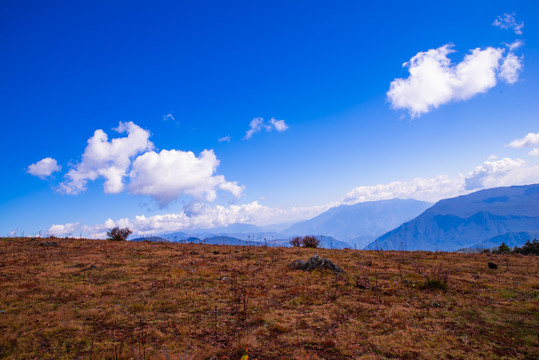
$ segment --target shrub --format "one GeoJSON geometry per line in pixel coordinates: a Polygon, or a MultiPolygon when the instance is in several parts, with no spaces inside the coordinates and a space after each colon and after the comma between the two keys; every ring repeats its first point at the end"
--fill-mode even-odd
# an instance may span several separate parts
{"type": "Polygon", "coordinates": [[[119,241],[125,241],[132,232],[129,228],[123,228],[115,227],[113,228],[107,232],[107,236],[110,240],[119,241]]]}
{"type": "Polygon", "coordinates": [[[307,248],[317,248],[320,244],[320,240],[319,240],[313,236],[304,236],[302,240],[303,246],[307,248]]]}
{"type": "Polygon", "coordinates": [[[302,239],[299,237],[294,237],[294,238],[290,240],[290,245],[294,247],[298,247],[302,246],[302,239]]]}
{"type": "Polygon", "coordinates": [[[493,253],[498,254],[509,254],[511,253],[511,249],[503,242],[502,242],[498,249],[493,251],[493,253]]]}
{"type": "Polygon", "coordinates": [[[516,253],[527,255],[539,255],[539,241],[535,238],[531,243],[529,240],[521,247],[523,248],[517,248],[513,251],[516,253]]]}

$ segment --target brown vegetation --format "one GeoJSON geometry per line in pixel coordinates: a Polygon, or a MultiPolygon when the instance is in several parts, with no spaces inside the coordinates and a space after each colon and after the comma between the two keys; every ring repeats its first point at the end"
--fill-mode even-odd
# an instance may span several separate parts
{"type": "Polygon", "coordinates": [[[0,359],[239,359],[246,353],[250,359],[378,359],[539,358],[537,331],[539,327],[539,264],[536,257],[515,255],[396,252],[198,245],[188,244],[119,242],[67,239],[20,239],[0,239],[0,359]],[[295,258],[310,258],[314,254],[330,259],[345,270],[347,274],[335,275],[329,271],[306,272],[288,267],[295,258]],[[444,280],[446,291],[427,284],[432,279],[444,280]],[[498,263],[498,269],[489,269],[488,262],[498,263]]]}

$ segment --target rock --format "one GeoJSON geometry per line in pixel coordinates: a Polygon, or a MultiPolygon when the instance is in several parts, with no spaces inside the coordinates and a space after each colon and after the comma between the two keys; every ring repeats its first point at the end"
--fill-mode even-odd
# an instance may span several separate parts
{"type": "Polygon", "coordinates": [[[490,262],[489,261],[488,266],[490,269],[496,269],[498,268],[497,264],[490,262]]]}
{"type": "Polygon", "coordinates": [[[345,272],[338,266],[334,264],[331,260],[324,258],[319,257],[318,255],[313,255],[306,263],[301,260],[296,260],[289,266],[294,269],[299,269],[307,271],[312,271],[318,269],[326,269],[331,271],[335,274],[344,274],[345,272]]]}
{"type": "Polygon", "coordinates": [[[92,264],[92,265],[89,266],[88,269],[89,270],[97,269],[98,267],[97,266],[92,264]]]}
{"type": "Polygon", "coordinates": [[[56,247],[58,246],[57,242],[42,242],[37,246],[50,247],[56,247]]]}
{"type": "Polygon", "coordinates": [[[294,269],[304,269],[305,265],[306,265],[305,261],[301,260],[294,260],[290,265],[291,268],[294,269]]]}

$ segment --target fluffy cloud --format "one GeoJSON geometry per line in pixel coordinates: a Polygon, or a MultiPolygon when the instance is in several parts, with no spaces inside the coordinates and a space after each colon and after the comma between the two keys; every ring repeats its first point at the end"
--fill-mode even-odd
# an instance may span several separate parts
{"type": "Polygon", "coordinates": [[[120,122],[119,126],[114,130],[120,133],[127,132],[127,136],[113,139],[110,142],[106,133],[100,129],[95,131],[93,136],[88,140],[88,144],[82,156],[82,161],[74,166],[65,176],[65,181],[60,184],[60,191],[67,194],[77,194],[86,190],[86,182],[95,180],[99,177],[105,178],[104,189],[105,193],[118,193],[124,190],[124,180],[132,160],[136,155],[154,148],[153,143],[149,141],[150,133],[131,122],[120,122]]]}
{"type": "Polygon", "coordinates": [[[278,131],[278,132],[282,132],[288,129],[288,125],[286,124],[284,120],[276,120],[275,118],[271,118],[269,121],[265,121],[262,117],[257,117],[250,122],[249,129],[246,133],[245,139],[249,139],[255,134],[259,132],[264,130],[268,132],[274,129],[278,131]]]}
{"type": "Polygon", "coordinates": [[[527,163],[521,159],[504,158],[499,160],[486,161],[472,171],[465,175],[459,175],[453,178],[443,175],[432,178],[416,178],[410,181],[399,181],[371,186],[361,186],[354,189],[346,195],[343,203],[352,204],[367,201],[372,201],[399,198],[410,198],[433,202],[446,198],[462,195],[485,188],[535,183],[539,182],[539,166],[527,163]]]}
{"type": "Polygon", "coordinates": [[[284,131],[288,129],[288,125],[286,124],[284,120],[277,120],[273,118],[270,119],[270,123],[277,131],[281,132],[284,131]]]}
{"type": "Polygon", "coordinates": [[[524,137],[513,141],[509,144],[505,146],[519,148],[535,146],[535,145],[539,145],[539,133],[529,133],[524,137]]]}
{"type": "Polygon", "coordinates": [[[229,182],[221,175],[214,175],[219,162],[212,150],[205,150],[197,157],[194,153],[175,150],[163,150],[159,152],[149,151],[139,156],[134,160],[130,174],[130,183],[128,187],[130,192],[135,194],[148,195],[165,205],[184,194],[193,196],[197,198],[204,198],[210,202],[216,199],[216,190],[220,189],[229,192],[239,199],[244,188],[235,182],[229,182]]]}
{"type": "Polygon", "coordinates": [[[61,166],[59,166],[56,160],[52,158],[48,157],[28,166],[27,173],[32,175],[37,176],[43,179],[49,176],[53,173],[61,170],[61,166]]]}
{"type": "Polygon", "coordinates": [[[539,156],[539,148],[535,148],[529,152],[528,155],[533,156],[539,156]]]}
{"type": "Polygon", "coordinates": [[[522,28],[524,27],[524,23],[522,22],[517,22],[515,18],[515,13],[509,14],[506,13],[502,16],[498,16],[494,21],[492,24],[494,26],[499,27],[503,29],[511,29],[516,33],[514,34],[522,35],[522,28]]]}
{"type": "Polygon", "coordinates": [[[471,190],[487,188],[508,185],[513,185],[532,182],[539,180],[539,172],[537,172],[537,168],[535,168],[535,177],[534,174],[534,167],[528,168],[527,169],[525,160],[519,159],[502,158],[503,159],[492,161],[485,161],[482,165],[478,166],[466,176],[464,187],[465,190],[471,190]],[[532,177],[527,181],[530,174],[532,177]]]}
{"type": "Polygon", "coordinates": [[[402,66],[408,67],[410,75],[405,79],[399,78],[391,82],[387,97],[394,109],[407,109],[412,117],[417,117],[451,101],[462,101],[470,98],[477,94],[486,92],[497,84],[497,73],[504,80],[513,84],[518,78],[518,73],[522,67],[521,59],[510,53],[504,58],[504,49],[489,47],[485,49],[474,48],[459,64],[453,64],[447,55],[454,52],[450,43],[441,47],[416,54],[411,60],[402,66]]]}

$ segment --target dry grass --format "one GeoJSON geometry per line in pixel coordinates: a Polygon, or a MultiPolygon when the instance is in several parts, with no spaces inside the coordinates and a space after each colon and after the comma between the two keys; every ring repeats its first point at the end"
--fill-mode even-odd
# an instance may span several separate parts
{"type": "Polygon", "coordinates": [[[438,358],[459,359],[526,359],[539,358],[539,263],[536,257],[493,255],[414,252],[387,252],[286,248],[264,248],[157,243],[141,243],[64,239],[0,239],[0,359],[238,359],[246,353],[252,359],[434,359],[438,358]],[[338,277],[328,272],[291,271],[287,266],[295,259],[306,259],[315,254],[330,258],[348,273],[338,277]],[[424,285],[426,275],[440,270],[447,276],[447,290],[427,289],[424,285]],[[59,246],[38,246],[43,241],[56,241],[59,246]],[[487,269],[488,260],[500,265],[497,270],[487,269]],[[358,276],[369,288],[356,287],[358,276]]]}

